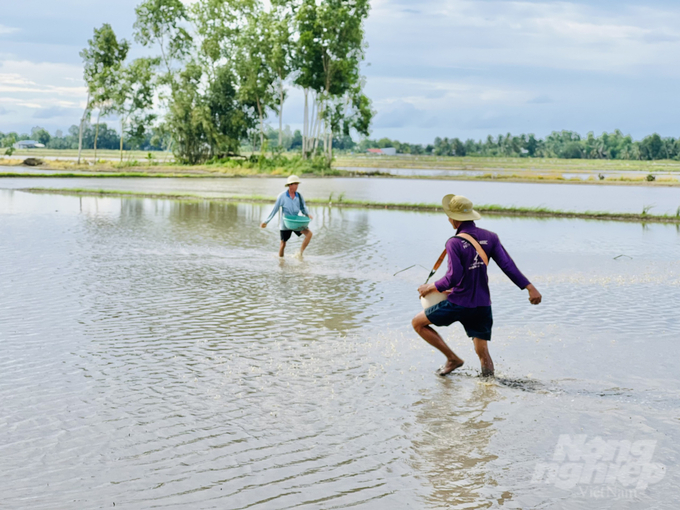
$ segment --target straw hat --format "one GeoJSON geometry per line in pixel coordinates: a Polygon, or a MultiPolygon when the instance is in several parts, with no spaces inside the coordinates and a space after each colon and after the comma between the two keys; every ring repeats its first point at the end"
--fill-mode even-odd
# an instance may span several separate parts
{"type": "Polygon", "coordinates": [[[460,195],[449,194],[442,198],[442,206],[448,217],[449,217],[457,221],[464,221],[477,220],[481,218],[481,215],[473,209],[473,203],[467,198],[460,195]]]}
{"type": "Polygon", "coordinates": [[[300,182],[300,180],[298,176],[294,175],[290,175],[287,180],[286,184],[284,185],[287,187],[292,184],[299,184],[300,182]]]}

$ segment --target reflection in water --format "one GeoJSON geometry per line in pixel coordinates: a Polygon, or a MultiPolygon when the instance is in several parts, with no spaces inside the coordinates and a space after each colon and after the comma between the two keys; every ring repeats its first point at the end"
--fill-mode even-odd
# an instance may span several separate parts
{"type": "MultiPolygon", "coordinates": [[[[489,504],[488,498],[493,490],[486,489],[498,485],[488,467],[488,463],[496,459],[497,455],[489,452],[489,444],[499,425],[486,417],[488,406],[502,398],[492,381],[454,378],[445,380],[426,397],[415,403],[418,410],[415,415],[420,431],[420,437],[413,442],[415,468],[428,480],[433,490],[428,496],[429,508],[487,508],[489,504]]],[[[494,497],[501,504],[512,496],[508,491],[494,497]]]]}
{"type": "MultiPolygon", "coordinates": [[[[416,290],[428,271],[415,269],[392,276],[410,264],[430,265],[451,233],[445,218],[427,213],[313,208],[315,238],[304,260],[277,260],[278,231],[258,228],[268,206],[158,200],[52,196],[0,191],[0,435],[0,491],[8,508],[152,508],[434,508],[467,507],[550,508],[550,501],[572,497],[551,486],[531,485],[534,464],[549,457],[560,433],[584,433],[622,439],[648,438],[659,441],[657,462],[674,465],[679,445],[676,348],[680,327],[676,304],[680,298],[679,236],[673,226],[559,220],[485,219],[483,225],[499,233],[520,267],[545,291],[542,307],[533,307],[496,268],[489,269],[497,328],[491,346],[500,378],[488,384],[475,377],[473,349],[459,327],[446,329],[447,341],[469,361],[460,373],[444,380],[431,374],[440,360],[410,329],[410,319],[419,309],[416,290]]],[[[669,469],[665,480],[629,508],[648,508],[675,495],[680,476],[669,469]]],[[[580,499],[573,508],[600,508],[599,501],[580,499]]]]}
{"type": "MultiPolygon", "coordinates": [[[[306,199],[328,200],[331,193],[337,198],[341,193],[349,200],[398,203],[439,203],[442,194],[453,193],[466,195],[476,204],[527,207],[547,207],[552,209],[574,211],[598,211],[640,213],[645,206],[654,205],[650,213],[675,215],[680,202],[677,187],[526,183],[459,181],[430,179],[426,180],[393,178],[305,178],[300,189],[306,199]]],[[[282,191],[285,178],[170,178],[166,179],[150,178],[65,179],[53,178],[6,178],[0,180],[0,187],[7,189],[54,188],[102,189],[154,193],[185,193],[213,197],[253,195],[275,197],[282,191]]]]}
{"type": "MultiPolygon", "coordinates": [[[[108,280],[111,291],[104,303],[96,303],[96,312],[107,311],[106,316],[119,318],[125,315],[124,310],[143,310],[150,318],[157,317],[162,321],[178,307],[190,314],[196,308],[201,315],[211,311],[229,335],[248,334],[258,338],[274,329],[312,339],[317,335],[313,330],[295,330],[299,325],[343,331],[355,328],[372,316],[365,313],[365,296],[381,299],[374,282],[362,281],[356,277],[329,273],[313,264],[333,249],[353,254],[355,259],[370,258],[366,215],[362,213],[348,222],[343,210],[338,215],[321,214],[321,226],[315,240],[322,255],[307,256],[307,260],[300,262],[290,258],[278,266],[272,265],[278,236],[276,228],[264,233],[257,226],[264,206],[224,204],[205,202],[195,203],[169,202],[168,210],[147,212],[141,200],[121,200],[121,215],[114,220],[97,216],[88,221],[88,240],[98,252],[93,270],[84,271],[97,281],[108,280]],[[169,229],[159,229],[153,220],[161,212],[170,222],[169,229]],[[162,294],[162,300],[144,296],[144,289],[162,294]],[[129,295],[139,296],[141,303],[130,303],[129,295]],[[272,247],[270,254],[259,249],[263,245],[272,247]],[[164,246],[171,250],[170,259],[164,252],[164,246]],[[129,237],[130,228],[135,230],[135,237],[129,237]],[[179,255],[173,251],[180,246],[179,255]]],[[[359,269],[350,265],[343,270],[359,274],[359,269]]]]}

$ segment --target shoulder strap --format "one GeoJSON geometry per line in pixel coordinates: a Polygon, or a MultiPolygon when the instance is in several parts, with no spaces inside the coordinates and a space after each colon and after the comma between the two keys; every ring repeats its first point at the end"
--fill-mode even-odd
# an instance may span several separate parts
{"type": "Polygon", "coordinates": [[[463,239],[467,241],[473,246],[484,263],[484,264],[488,266],[489,262],[488,256],[484,251],[479,243],[470,235],[466,233],[458,233],[455,237],[463,239]]]}
{"type": "Polygon", "coordinates": [[[300,192],[296,192],[298,195],[299,196],[302,208],[306,208],[305,202],[303,197],[300,192]]]}

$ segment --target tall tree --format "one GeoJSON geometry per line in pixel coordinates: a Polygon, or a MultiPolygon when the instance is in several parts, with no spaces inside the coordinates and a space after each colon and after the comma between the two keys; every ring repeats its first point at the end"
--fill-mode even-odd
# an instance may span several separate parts
{"type": "Polygon", "coordinates": [[[186,67],[179,75],[166,119],[166,128],[172,133],[176,143],[173,150],[178,160],[190,164],[197,164],[210,157],[237,152],[240,140],[246,137],[254,122],[249,110],[238,100],[234,77],[230,68],[224,65],[216,70],[214,79],[205,91],[202,86],[205,78],[202,66],[194,62],[189,62],[186,67]]]}
{"type": "Polygon", "coordinates": [[[159,47],[167,81],[172,81],[175,62],[187,56],[191,49],[192,43],[192,38],[187,28],[189,20],[189,14],[184,4],[179,0],[145,0],[135,9],[137,17],[134,24],[135,40],[144,46],[149,46],[155,44],[159,47]]]}
{"type": "Polygon", "coordinates": [[[291,54],[293,42],[292,25],[292,18],[293,14],[292,5],[289,0],[274,0],[272,3],[272,9],[266,18],[270,28],[268,32],[269,58],[270,65],[276,74],[278,82],[279,103],[278,108],[279,123],[278,142],[279,149],[283,144],[283,105],[285,98],[285,81],[291,71],[291,54]]]}
{"type": "MultiPolygon", "coordinates": [[[[113,30],[109,24],[103,24],[101,28],[94,30],[94,37],[88,41],[88,46],[79,53],[84,62],[84,76],[88,89],[90,107],[98,107],[98,113],[94,142],[94,159],[96,160],[100,116],[109,114],[112,110],[112,96],[121,78],[121,69],[129,50],[129,43],[124,39],[118,40],[113,30]]],[[[80,147],[82,147],[82,136],[80,138],[80,147]]]]}
{"type": "Polygon", "coordinates": [[[304,99],[303,127],[302,136],[302,154],[305,159],[311,156],[314,138],[312,134],[316,132],[316,122],[319,115],[315,115],[316,97],[323,88],[323,78],[322,49],[320,43],[320,33],[321,29],[318,19],[318,10],[315,0],[302,0],[295,14],[295,19],[297,35],[297,42],[294,47],[293,62],[296,76],[294,83],[303,89],[304,99]]]}
{"type": "Polygon", "coordinates": [[[245,25],[238,37],[236,54],[233,60],[235,69],[239,79],[239,95],[244,104],[252,106],[256,111],[259,119],[260,133],[260,152],[263,153],[265,136],[264,123],[268,111],[275,106],[275,92],[274,85],[277,75],[271,65],[271,55],[270,36],[272,27],[271,18],[265,12],[261,11],[254,14],[247,15],[245,25]]]}
{"type": "Polygon", "coordinates": [[[88,90],[88,92],[85,107],[81,118],[79,124],[78,147],[78,152],[77,163],[80,164],[82,149],[83,129],[85,122],[89,120],[90,114],[90,107],[91,109],[90,100],[90,94],[88,90]]]}
{"type": "Polygon", "coordinates": [[[295,15],[299,34],[296,49],[297,83],[305,92],[305,112],[303,153],[308,156],[315,151],[323,127],[327,158],[332,156],[332,145],[334,124],[338,124],[337,116],[342,114],[342,108],[338,108],[338,101],[344,100],[346,105],[350,103],[352,96],[359,97],[362,83],[360,72],[360,64],[364,57],[365,46],[363,25],[370,8],[368,0],[323,0],[318,3],[314,0],[303,0],[295,15]],[[313,101],[310,115],[308,100],[310,94],[313,101]]]}
{"type": "Polygon", "coordinates": [[[139,58],[122,68],[121,77],[117,88],[112,94],[112,110],[119,114],[121,127],[120,152],[120,159],[122,163],[124,139],[126,134],[134,139],[138,139],[143,136],[145,132],[157,116],[149,111],[153,105],[155,86],[155,72],[160,62],[160,58],[139,58]]]}
{"type": "Polygon", "coordinates": [[[234,56],[237,44],[237,38],[244,23],[245,16],[254,14],[261,6],[256,0],[199,0],[191,6],[192,21],[194,28],[194,36],[198,63],[204,65],[207,72],[212,73],[215,69],[234,56]]]}

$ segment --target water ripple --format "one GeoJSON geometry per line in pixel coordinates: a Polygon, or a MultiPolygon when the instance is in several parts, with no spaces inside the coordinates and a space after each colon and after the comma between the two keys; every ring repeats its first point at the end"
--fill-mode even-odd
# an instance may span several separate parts
{"type": "MultiPolygon", "coordinates": [[[[496,381],[480,379],[471,344],[458,325],[441,331],[467,364],[447,379],[432,374],[442,357],[414,336],[408,321],[419,309],[415,288],[425,277],[419,269],[392,276],[400,268],[434,259],[447,232],[433,219],[431,230],[420,228],[424,215],[381,211],[317,211],[316,235],[304,260],[277,259],[278,232],[256,228],[264,208],[254,206],[138,200],[60,198],[58,213],[46,209],[3,215],[0,224],[0,400],[0,488],[7,508],[197,508],[264,509],[303,508],[542,508],[561,496],[557,488],[530,485],[532,467],[554,449],[557,435],[579,430],[621,438],[652,437],[678,443],[676,363],[653,352],[673,352],[680,327],[675,309],[680,293],[678,261],[666,255],[678,244],[674,232],[661,226],[626,233],[633,261],[615,262],[605,248],[594,254],[589,243],[559,245],[559,231],[549,249],[541,242],[550,231],[543,223],[497,221],[490,226],[505,231],[509,250],[545,295],[541,307],[529,307],[525,297],[495,269],[490,273],[496,323],[491,348],[499,371],[496,381]],[[650,235],[656,238],[661,252],[643,256],[650,235]]],[[[656,493],[669,498],[679,482],[671,471],[656,493]]],[[[679,454],[675,446],[660,450],[658,461],[671,465],[679,454]]],[[[580,222],[606,244],[607,229],[580,222]]],[[[598,508],[597,502],[584,500],[578,508],[598,508]]]]}

